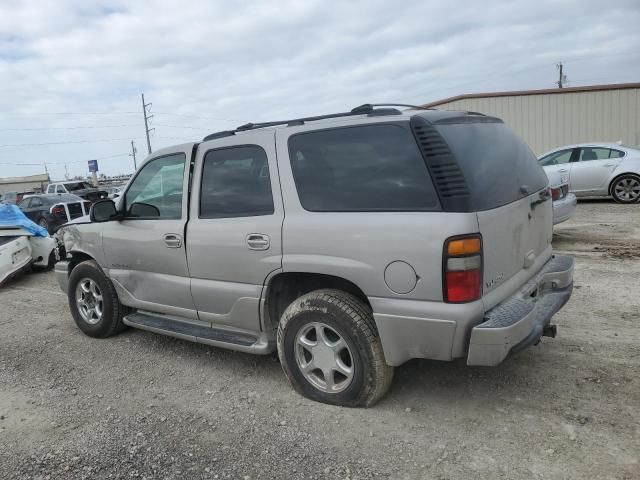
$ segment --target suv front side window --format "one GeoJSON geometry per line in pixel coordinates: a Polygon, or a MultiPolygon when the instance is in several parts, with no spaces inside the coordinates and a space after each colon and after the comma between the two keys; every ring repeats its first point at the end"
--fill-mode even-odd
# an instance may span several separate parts
{"type": "Polygon", "coordinates": [[[67,193],[64,186],[62,185],[57,185],[56,189],[56,193],[67,193]]]}
{"type": "Polygon", "coordinates": [[[158,158],[150,161],[142,168],[127,190],[125,199],[126,217],[131,218],[177,219],[182,218],[182,205],[184,172],[186,157],[184,153],[177,153],[158,158]]]}
{"type": "Polygon", "coordinates": [[[55,193],[56,186],[54,185],[49,185],[47,191],[47,193],[55,193]]]}

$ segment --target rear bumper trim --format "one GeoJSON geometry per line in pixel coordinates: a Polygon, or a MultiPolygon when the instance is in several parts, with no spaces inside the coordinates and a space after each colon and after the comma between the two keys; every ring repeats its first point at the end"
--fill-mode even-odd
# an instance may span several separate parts
{"type": "Polygon", "coordinates": [[[542,335],[545,326],[549,324],[553,315],[563,307],[571,296],[573,285],[573,258],[566,256],[554,256],[529,282],[515,294],[486,313],[483,322],[472,329],[467,360],[468,365],[494,366],[503,361],[507,356],[523,349],[537,342],[542,335]]]}
{"type": "Polygon", "coordinates": [[[55,276],[59,286],[64,293],[68,293],[69,269],[69,261],[60,261],[55,264],[54,273],[55,271],[55,276]]]}

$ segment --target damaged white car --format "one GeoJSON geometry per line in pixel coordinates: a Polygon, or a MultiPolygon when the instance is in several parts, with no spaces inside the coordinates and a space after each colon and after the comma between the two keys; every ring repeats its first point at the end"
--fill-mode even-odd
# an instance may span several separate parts
{"type": "Polygon", "coordinates": [[[7,283],[7,281],[32,267],[44,269],[52,268],[56,261],[55,249],[56,245],[55,240],[48,236],[44,229],[31,221],[14,205],[0,205],[0,287],[7,283]]]}

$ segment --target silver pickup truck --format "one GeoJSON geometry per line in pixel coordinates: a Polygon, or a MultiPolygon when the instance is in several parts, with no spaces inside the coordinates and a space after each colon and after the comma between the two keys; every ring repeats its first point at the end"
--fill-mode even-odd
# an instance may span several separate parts
{"type": "Polygon", "coordinates": [[[477,113],[409,109],[367,104],[348,112],[276,122],[249,124],[205,137],[202,142],[180,144],[153,153],[141,165],[116,206],[110,199],[93,204],[90,222],[64,227],[66,259],[56,264],[57,280],[68,295],[71,312],[79,328],[89,336],[106,338],[129,326],[193,341],[256,354],[278,353],[284,372],[296,390],[313,400],[347,406],[370,406],[380,399],[390,387],[395,367],[414,357],[447,361],[465,357],[469,365],[497,366],[506,357],[557,332],[550,319],[571,296],[573,259],[552,254],[552,203],[547,179],[531,150],[498,119],[477,113]]]}

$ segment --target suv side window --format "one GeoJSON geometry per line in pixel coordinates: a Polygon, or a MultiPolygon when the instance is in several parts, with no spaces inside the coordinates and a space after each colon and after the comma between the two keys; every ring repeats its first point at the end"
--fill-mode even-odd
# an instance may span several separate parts
{"type": "Polygon", "coordinates": [[[66,190],[63,185],[57,185],[56,189],[56,193],[67,193],[66,190]]]}
{"type": "Polygon", "coordinates": [[[55,190],[56,186],[54,185],[49,185],[47,189],[47,193],[55,193],[55,190]]]}
{"type": "Polygon", "coordinates": [[[224,218],[269,215],[274,214],[274,206],[266,151],[255,144],[208,151],[205,155],[202,174],[199,218],[224,218]]]}
{"type": "Polygon", "coordinates": [[[27,198],[27,199],[22,200],[19,205],[18,205],[20,209],[29,208],[30,208],[31,198],[27,198]]]}
{"type": "Polygon", "coordinates": [[[31,199],[30,208],[39,207],[43,206],[42,200],[38,197],[32,197],[31,199]]]}
{"type": "Polygon", "coordinates": [[[186,157],[184,153],[177,153],[158,158],[150,161],[140,170],[127,191],[125,199],[126,217],[131,218],[164,219],[180,219],[182,215],[183,182],[186,157]]]}
{"type": "Polygon", "coordinates": [[[569,162],[571,158],[573,149],[569,149],[553,153],[544,157],[539,160],[539,164],[542,166],[546,166],[564,164],[569,162]]]}
{"type": "Polygon", "coordinates": [[[296,134],[289,139],[289,154],[296,187],[302,207],[310,211],[429,211],[440,210],[438,198],[427,168],[410,129],[400,125],[377,124],[353,127],[346,127],[296,134]]]}

